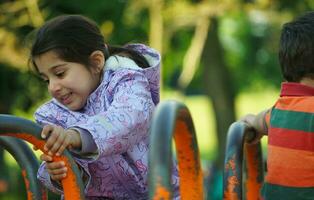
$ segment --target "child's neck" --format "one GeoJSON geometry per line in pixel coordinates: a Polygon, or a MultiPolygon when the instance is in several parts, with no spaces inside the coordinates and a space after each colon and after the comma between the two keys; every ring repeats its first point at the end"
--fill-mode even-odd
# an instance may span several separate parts
{"type": "Polygon", "coordinates": [[[305,86],[313,87],[314,89],[314,79],[310,78],[303,78],[300,80],[300,84],[307,85],[305,86]]]}

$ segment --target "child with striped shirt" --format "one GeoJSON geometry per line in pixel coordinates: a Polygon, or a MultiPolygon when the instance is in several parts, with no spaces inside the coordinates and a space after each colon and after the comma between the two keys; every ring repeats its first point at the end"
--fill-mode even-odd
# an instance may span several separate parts
{"type": "Polygon", "coordinates": [[[281,35],[279,50],[279,57],[282,74],[286,82],[283,82],[281,87],[280,96],[272,108],[262,112],[257,115],[247,115],[242,119],[257,132],[256,136],[252,143],[258,141],[263,135],[268,134],[267,174],[265,180],[261,193],[261,199],[286,199],[284,200],[293,199],[297,200],[308,199],[314,199],[314,37],[314,12],[308,12],[291,22],[284,24],[281,35]]]}

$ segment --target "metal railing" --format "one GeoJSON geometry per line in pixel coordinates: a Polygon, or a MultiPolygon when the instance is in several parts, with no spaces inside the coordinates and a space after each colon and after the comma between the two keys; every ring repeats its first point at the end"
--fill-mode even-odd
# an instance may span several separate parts
{"type": "Polygon", "coordinates": [[[26,193],[27,197],[28,200],[32,199],[37,200],[43,199],[47,199],[47,192],[45,188],[40,184],[36,177],[37,171],[39,165],[38,161],[33,152],[27,144],[22,140],[16,138],[4,136],[0,136],[0,146],[9,152],[17,162],[21,168],[22,174],[26,188],[27,194],[26,193]]]}
{"type": "Polygon", "coordinates": [[[184,200],[201,200],[204,198],[203,194],[203,179],[200,161],[199,151],[196,138],[195,131],[192,119],[188,109],[184,104],[174,101],[162,101],[157,107],[154,114],[151,127],[150,138],[149,167],[149,195],[150,199],[157,199],[170,200],[173,196],[173,189],[171,185],[172,153],[172,139],[174,138],[179,169],[180,185],[179,184],[181,199],[184,200]]]}
{"type": "MultiPolygon", "coordinates": [[[[33,180],[34,176],[36,179],[36,174],[38,167],[38,163],[37,165],[32,161],[34,158],[32,154],[29,150],[25,150],[25,145],[20,142],[16,140],[9,140],[3,137],[0,141],[5,149],[9,151],[14,157],[22,168],[27,170],[22,171],[26,181],[27,196],[29,200],[47,199],[47,195],[43,193],[41,187],[38,187],[38,182],[33,180]],[[27,152],[21,153],[21,149],[23,152],[24,150],[27,152]],[[23,156],[28,156],[24,159],[23,156]]],[[[17,138],[22,139],[32,144],[43,152],[45,152],[43,147],[45,142],[40,136],[42,128],[34,122],[25,119],[10,115],[4,115],[0,114],[0,136],[9,136],[17,138]]],[[[65,200],[85,200],[84,194],[83,183],[80,177],[80,173],[78,167],[75,163],[69,152],[65,150],[62,156],[53,156],[53,161],[64,161],[68,169],[67,173],[67,177],[61,181],[64,191],[65,200]]]]}
{"type": "MultiPolygon", "coordinates": [[[[200,163],[200,159],[193,121],[188,109],[184,104],[174,101],[164,101],[159,104],[156,109],[152,121],[150,135],[149,168],[149,199],[158,199],[169,200],[173,198],[173,189],[171,185],[172,169],[172,139],[174,139],[178,163],[179,177],[179,185],[180,195],[182,200],[200,200],[204,199],[203,184],[203,177],[200,163]]],[[[21,167],[26,169],[25,174],[26,180],[30,180],[27,189],[28,200],[39,199],[48,199],[45,190],[39,185],[37,180],[35,180],[38,167],[38,163],[34,161],[34,156],[30,149],[25,150],[25,155],[19,152],[25,148],[29,148],[25,143],[16,139],[17,138],[27,141],[43,152],[45,152],[43,148],[45,142],[40,135],[42,128],[33,122],[25,119],[10,115],[0,115],[0,144],[13,155],[21,167]],[[4,136],[10,136],[15,138],[8,138],[4,136]]],[[[56,161],[63,160],[68,168],[67,177],[61,181],[64,191],[65,200],[84,200],[83,185],[77,166],[68,151],[65,151],[63,155],[52,157],[56,161]]]]}
{"type": "Polygon", "coordinates": [[[227,136],[226,151],[224,166],[223,188],[224,192],[223,197],[224,200],[240,200],[244,199],[251,200],[255,200],[260,199],[260,191],[264,178],[264,174],[262,152],[260,143],[254,144],[247,144],[245,141],[247,137],[252,137],[252,131],[242,122],[234,122],[229,128],[227,136]]]}

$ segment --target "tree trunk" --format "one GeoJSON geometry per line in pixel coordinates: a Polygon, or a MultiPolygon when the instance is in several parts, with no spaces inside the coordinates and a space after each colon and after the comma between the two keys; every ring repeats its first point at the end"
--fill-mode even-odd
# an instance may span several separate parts
{"type": "Polygon", "coordinates": [[[218,144],[218,153],[216,163],[216,167],[221,170],[223,170],[223,165],[225,152],[226,138],[226,134],[229,127],[231,123],[235,121],[235,108],[234,104],[235,98],[234,90],[232,86],[232,82],[230,74],[226,65],[224,61],[222,44],[219,39],[218,32],[218,28],[219,24],[216,18],[211,18],[211,24],[204,50],[202,57],[202,60],[204,68],[204,72],[203,74],[205,86],[205,91],[208,97],[212,100],[215,118],[216,120],[216,129],[218,144]]]}

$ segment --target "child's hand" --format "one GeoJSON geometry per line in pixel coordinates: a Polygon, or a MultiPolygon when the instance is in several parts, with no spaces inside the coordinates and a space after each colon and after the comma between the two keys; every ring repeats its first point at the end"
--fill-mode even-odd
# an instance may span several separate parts
{"type": "Polygon", "coordinates": [[[66,177],[67,169],[64,162],[62,161],[54,162],[50,162],[52,161],[52,157],[48,155],[44,154],[43,153],[40,157],[40,158],[42,161],[46,161],[46,167],[47,171],[49,174],[52,180],[56,181],[60,181],[64,178],[66,177]]]}
{"type": "Polygon", "coordinates": [[[54,125],[47,125],[45,126],[44,126],[42,131],[41,134],[42,138],[45,139],[47,138],[44,148],[45,151],[47,151],[49,156],[51,156],[55,154],[56,156],[60,156],[63,152],[65,148],[81,148],[81,141],[80,134],[76,131],[72,129],[63,129],[62,127],[54,125]]]}
{"type": "Polygon", "coordinates": [[[239,120],[243,122],[248,126],[247,134],[246,132],[245,140],[247,143],[254,144],[258,143],[264,134],[264,133],[261,132],[259,127],[256,127],[257,120],[259,120],[257,115],[252,114],[248,114],[246,115],[239,120]]]}

